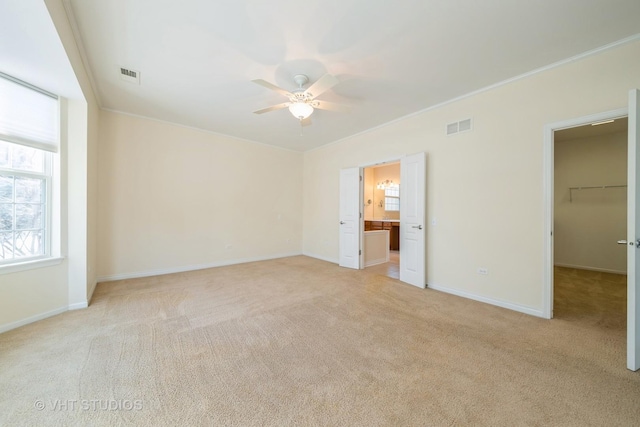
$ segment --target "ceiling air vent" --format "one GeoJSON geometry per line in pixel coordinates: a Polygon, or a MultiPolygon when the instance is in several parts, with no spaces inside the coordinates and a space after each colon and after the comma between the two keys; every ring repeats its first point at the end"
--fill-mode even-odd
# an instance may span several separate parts
{"type": "Polygon", "coordinates": [[[120,67],[120,78],[125,81],[136,84],[140,84],[140,72],[122,67],[120,67]]]}
{"type": "Polygon", "coordinates": [[[446,129],[446,134],[449,136],[457,133],[466,132],[472,130],[472,120],[469,118],[460,121],[447,124],[446,129]]]}

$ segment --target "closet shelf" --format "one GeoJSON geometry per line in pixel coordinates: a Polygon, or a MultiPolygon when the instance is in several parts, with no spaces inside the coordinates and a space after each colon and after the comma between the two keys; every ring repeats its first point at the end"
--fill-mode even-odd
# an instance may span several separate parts
{"type": "Polygon", "coordinates": [[[575,189],[577,191],[584,190],[599,189],[620,188],[625,188],[628,186],[626,185],[605,185],[601,186],[593,186],[573,187],[569,187],[570,193],[570,202],[572,202],[572,193],[575,189]]]}

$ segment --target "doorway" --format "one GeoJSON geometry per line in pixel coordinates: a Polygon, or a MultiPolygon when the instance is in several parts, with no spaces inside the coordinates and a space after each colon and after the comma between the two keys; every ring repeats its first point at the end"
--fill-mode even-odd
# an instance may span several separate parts
{"type": "MultiPolygon", "coordinates": [[[[426,152],[421,152],[404,156],[400,159],[400,178],[402,182],[402,192],[399,198],[400,210],[399,235],[399,245],[402,249],[399,253],[399,280],[408,284],[422,288],[426,288],[426,232],[425,228],[426,202],[426,152]]],[[[363,221],[363,167],[340,169],[339,224],[339,266],[349,268],[358,269],[363,268],[362,255],[363,221]]]]}
{"type": "MultiPolygon", "coordinates": [[[[542,305],[544,317],[550,319],[554,317],[554,267],[555,255],[554,251],[555,231],[554,221],[555,217],[555,166],[555,143],[554,138],[559,131],[568,130],[601,122],[623,118],[628,116],[628,108],[620,109],[550,124],[546,125],[544,131],[544,169],[543,173],[544,187],[544,208],[545,212],[544,233],[544,288],[542,305]]],[[[573,198],[573,190],[567,189],[569,198],[573,198]]]]}
{"type": "Polygon", "coordinates": [[[627,136],[628,118],[622,117],[554,131],[554,194],[553,205],[554,219],[553,259],[554,289],[554,317],[568,321],[601,328],[624,339],[626,327],[627,246],[616,243],[627,235],[627,136]]]}
{"type": "Polygon", "coordinates": [[[628,95],[628,108],[621,109],[545,125],[544,130],[544,167],[543,178],[545,219],[544,224],[544,270],[543,313],[546,318],[553,318],[554,302],[554,241],[555,237],[554,218],[554,140],[555,132],[566,129],[628,117],[628,164],[626,181],[627,187],[627,235],[615,243],[625,245],[627,254],[626,315],[626,340],[627,368],[633,371],[640,370],[640,236],[640,89],[631,89],[628,95]]]}
{"type": "Polygon", "coordinates": [[[363,189],[362,193],[363,217],[362,229],[363,237],[363,266],[369,272],[383,275],[399,280],[400,264],[400,199],[401,176],[400,162],[398,161],[363,168],[363,189]]]}

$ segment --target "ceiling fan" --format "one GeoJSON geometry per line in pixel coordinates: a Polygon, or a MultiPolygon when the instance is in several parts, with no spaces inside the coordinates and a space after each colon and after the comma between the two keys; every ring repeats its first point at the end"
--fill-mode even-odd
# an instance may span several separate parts
{"type": "Polygon", "coordinates": [[[348,111],[348,107],[342,105],[316,99],[320,95],[340,82],[331,74],[326,74],[305,90],[303,87],[309,82],[308,76],[301,74],[297,74],[293,78],[298,88],[290,92],[264,80],[260,79],[253,80],[253,82],[276,92],[287,97],[290,101],[255,111],[254,114],[261,114],[277,110],[283,109],[288,107],[292,115],[301,121],[308,118],[316,108],[321,110],[338,111],[348,111]]]}

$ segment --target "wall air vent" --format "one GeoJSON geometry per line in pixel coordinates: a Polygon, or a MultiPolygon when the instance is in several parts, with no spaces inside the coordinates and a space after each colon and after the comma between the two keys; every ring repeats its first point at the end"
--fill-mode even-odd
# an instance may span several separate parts
{"type": "Polygon", "coordinates": [[[454,134],[458,132],[458,122],[454,122],[447,125],[447,129],[446,131],[447,135],[450,135],[454,134]]]}
{"type": "Polygon", "coordinates": [[[472,130],[472,120],[470,118],[459,121],[447,124],[446,129],[446,136],[452,135],[458,133],[470,131],[472,130]]]}
{"type": "Polygon", "coordinates": [[[120,78],[125,81],[136,84],[140,84],[140,72],[122,67],[120,67],[120,78]]]}

